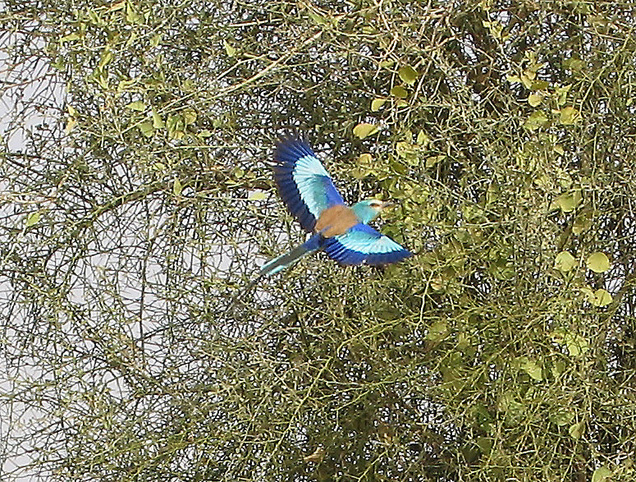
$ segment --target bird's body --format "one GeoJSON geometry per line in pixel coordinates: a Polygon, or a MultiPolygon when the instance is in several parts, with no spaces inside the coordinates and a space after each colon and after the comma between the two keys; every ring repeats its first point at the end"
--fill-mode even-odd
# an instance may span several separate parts
{"type": "Polygon", "coordinates": [[[291,211],[299,220],[303,228],[313,234],[305,243],[265,264],[261,269],[259,277],[274,274],[286,268],[302,257],[318,250],[324,250],[328,256],[342,264],[351,265],[366,263],[372,265],[388,264],[399,261],[412,255],[409,251],[367,225],[371,221],[389,204],[374,199],[361,201],[351,207],[347,206],[335,187],[329,175],[306,142],[298,139],[287,139],[278,143],[274,157],[274,168],[275,180],[281,197],[291,211]]]}
{"type": "Polygon", "coordinates": [[[315,231],[321,233],[326,239],[337,235],[343,235],[352,227],[359,222],[360,222],[353,209],[344,205],[334,205],[321,212],[315,227],[315,231]]]}

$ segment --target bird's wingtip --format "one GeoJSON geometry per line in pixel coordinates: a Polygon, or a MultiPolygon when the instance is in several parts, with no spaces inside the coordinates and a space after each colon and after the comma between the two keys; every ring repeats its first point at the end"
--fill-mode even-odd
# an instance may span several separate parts
{"type": "Polygon", "coordinates": [[[282,149],[289,148],[295,146],[302,145],[303,147],[311,149],[309,142],[306,136],[298,133],[293,133],[291,134],[279,136],[275,143],[276,149],[278,151],[282,149]]]}
{"type": "Polygon", "coordinates": [[[300,157],[308,155],[311,156],[316,156],[311,146],[308,141],[301,137],[287,137],[285,138],[280,138],[275,145],[274,160],[277,163],[295,161],[300,157]]]}

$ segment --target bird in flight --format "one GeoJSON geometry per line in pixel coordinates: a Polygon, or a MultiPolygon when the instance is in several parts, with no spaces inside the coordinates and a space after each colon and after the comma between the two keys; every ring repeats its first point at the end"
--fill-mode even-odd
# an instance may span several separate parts
{"type": "Polygon", "coordinates": [[[263,265],[258,278],[274,274],[288,267],[304,256],[323,249],[328,256],[343,265],[357,265],[365,263],[371,265],[381,265],[397,262],[411,256],[412,253],[388,237],[380,233],[368,225],[382,210],[392,204],[373,199],[360,201],[351,207],[347,206],[335,187],[331,178],[306,141],[289,137],[278,142],[274,156],[274,177],[280,196],[289,210],[299,221],[302,227],[312,235],[305,243],[263,265]]]}

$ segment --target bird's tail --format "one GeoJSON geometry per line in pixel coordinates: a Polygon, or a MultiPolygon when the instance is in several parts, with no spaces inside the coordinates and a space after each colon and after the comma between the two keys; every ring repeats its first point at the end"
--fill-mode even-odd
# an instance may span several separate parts
{"type": "Polygon", "coordinates": [[[274,259],[263,265],[259,274],[258,278],[272,275],[290,266],[301,258],[320,249],[321,247],[321,235],[318,233],[313,236],[303,244],[295,248],[289,252],[274,259]]]}

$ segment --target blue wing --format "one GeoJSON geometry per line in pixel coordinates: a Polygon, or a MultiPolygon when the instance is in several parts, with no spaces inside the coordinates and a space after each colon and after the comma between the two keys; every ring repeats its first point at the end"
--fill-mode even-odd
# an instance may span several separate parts
{"type": "Polygon", "coordinates": [[[364,263],[371,265],[379,265],[397,262],[411,256],[413,254],[391,239],[365,224],[359,223],[353,227],[345,234],[326,239],[324,249],[328,256],[340,263],[346,265],[356,265],[364,263]]]}
{"type": "Polygon", "coordinates": [[[290,211],[300,222],[303,228],[308,232],[313,232],[317,219],[322,211],[332,206],[345,203],[343,199],[334,186],[331,178],[310,147],[306,142],[298,139],[284,139],[277,144],[274,156],[274,177],[281,197],[290,211]]]}

